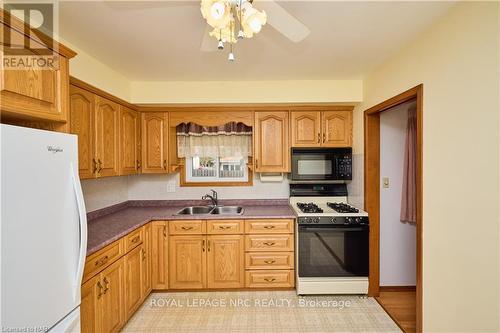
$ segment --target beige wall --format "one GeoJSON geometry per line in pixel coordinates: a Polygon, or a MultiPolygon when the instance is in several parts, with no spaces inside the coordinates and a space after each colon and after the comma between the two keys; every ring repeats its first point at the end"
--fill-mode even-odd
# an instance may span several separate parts
{"type": "Polygon", "coordinates": [[[499,203],[499,15],[498,2],[459,4],[446,16],[409,46],[366,77],[364,101],[355,111],[355,150],[359,153],[363,152],[362,111],[421,83],[424,87],[423,179],[424,183],[423,220],[423,270],[424,332],[500,332],[500,304],[499,203]]]}
{"type": "Polygon", "coordinates": [[[131,83],[131,102],[136,103],[264,103],[287,102],[358,102],[362,100],[363,90],[362,80],[309,80],[307,81],[188,81],[140,82],[136,81],[131,83]]]}
{"type": "Polygon", "coordinates": [[[70,60],[70,75],[127,101],[130,101],[130,81],[125,76],[99,61],[76,46],[66,41],[62,42],[79,54],[70,60]]]}

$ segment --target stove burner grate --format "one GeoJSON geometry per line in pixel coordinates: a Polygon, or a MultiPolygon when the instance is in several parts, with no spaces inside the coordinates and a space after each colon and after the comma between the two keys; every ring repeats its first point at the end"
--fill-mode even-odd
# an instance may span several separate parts
{"type": "Polygon", "coordinates": [[[328,202],[327,205],[334,210],[339,213],[358,213],[359,211],[358,209],[347,204],[343,203],[334,203],[328,202]]]}
{"type": "Polygon", "coordinates": [[[297,203],[297,205],[302,212],[307,213],[323,213],[323,209],[319,208],[316,204],[312,203],[297,203]]]}

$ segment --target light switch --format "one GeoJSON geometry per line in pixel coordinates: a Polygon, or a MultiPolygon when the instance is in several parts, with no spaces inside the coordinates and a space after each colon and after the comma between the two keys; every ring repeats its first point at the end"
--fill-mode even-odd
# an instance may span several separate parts
{"type": "Polygon", "coordinates": [[[383,188],[388,188],[390,187],[389,178],[387,177],[383,177],[382,181],[383,183],[383,188]]]}

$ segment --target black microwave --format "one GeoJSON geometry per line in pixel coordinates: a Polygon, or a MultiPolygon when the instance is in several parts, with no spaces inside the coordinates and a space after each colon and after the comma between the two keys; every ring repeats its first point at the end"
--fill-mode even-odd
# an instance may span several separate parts
{"type": "Polygon", "coordinates": [[[352,180],[352,148],[292,148],[292,172],[291,176],[293,181],[338,180],[352,180]]]}

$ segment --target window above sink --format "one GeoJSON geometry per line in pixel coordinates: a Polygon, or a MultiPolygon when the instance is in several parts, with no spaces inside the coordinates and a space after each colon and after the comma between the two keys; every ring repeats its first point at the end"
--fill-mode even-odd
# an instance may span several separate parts
{"type": "Polygon", "coordinates": [[[186,158],[185,179],[189,182],[248,182],[248,174],[249,174],[245,158],[241,157],[229,157],[207,156],[202,157],[196,156],[194,157],[186,158]]]}

